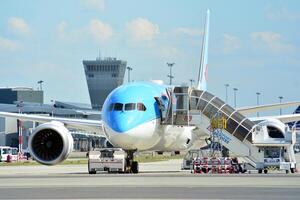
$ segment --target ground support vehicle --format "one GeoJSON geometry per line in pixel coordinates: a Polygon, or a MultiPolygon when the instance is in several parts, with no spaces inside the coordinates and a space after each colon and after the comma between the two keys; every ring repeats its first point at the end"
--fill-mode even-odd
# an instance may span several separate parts
{"type": "Polygon", "coordinates": [[[88,170],[89,174],[94,174],[98,171],[103,171],[119,173],[138,173],[138,163],[132,159],[131,155],[134,155],[119,148],[105,148],[94,151],[89,151],[88,156],[88,170]]]}

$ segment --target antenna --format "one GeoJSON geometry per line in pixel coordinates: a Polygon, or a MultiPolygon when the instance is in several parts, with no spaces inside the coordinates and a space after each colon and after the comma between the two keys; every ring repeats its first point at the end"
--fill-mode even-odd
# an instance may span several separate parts
{"type": "Polygon", "coordinates": [[[101,60],[101,49],[99,49],[99,53],[97,59],[97,60],[101,60]]]}

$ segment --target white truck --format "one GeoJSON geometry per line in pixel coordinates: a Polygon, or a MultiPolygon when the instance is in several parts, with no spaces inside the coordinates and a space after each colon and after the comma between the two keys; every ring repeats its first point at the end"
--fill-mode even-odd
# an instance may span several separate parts
{"type": "Polygon", "coordinates": [[[126,170],[126,156],[127,156],[126,152],[119,148],[105,148],[97,151],[89,151],[88,160],[88,170],[89,174],[96,174],[97,171],[103,171],[120,173],[124,173],[126,170]]]}

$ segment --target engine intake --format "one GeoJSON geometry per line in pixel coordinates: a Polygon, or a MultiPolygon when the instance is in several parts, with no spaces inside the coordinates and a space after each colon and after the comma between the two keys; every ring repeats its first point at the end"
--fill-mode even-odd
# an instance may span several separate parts
{"type": "Polygon", "coordinates": [[[61,162],[66,159],[73,149],[73,139],[71,134],[63,124],[59,122],[54,121],[52,122],[45,123],[37,127],[31,135],[29,139],[29,149],[32,155],[36,161],[42,164],[49,165],[53,165],[61,162]]]}

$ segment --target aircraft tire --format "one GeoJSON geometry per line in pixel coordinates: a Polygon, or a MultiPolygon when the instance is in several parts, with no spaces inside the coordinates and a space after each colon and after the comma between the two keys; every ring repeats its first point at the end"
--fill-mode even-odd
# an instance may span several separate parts
{"type": "Polygon", "coordinates": [[[295,168],[292,168],[290,169],[291,173],[295,173],[295,168]]]}
{"type": "Polygon", "coordinates": [[[94,170],[89,170],[89,174],[96,174],[96,171],[94,170]]]}
{"type": "Polygon", "coordinates": [[[138,173],[139,169],[139,166],[137,161],[133,161],[132,163],[131,170],[132,168],[132,173],[136,173],[134,174],[138,173]]]}

